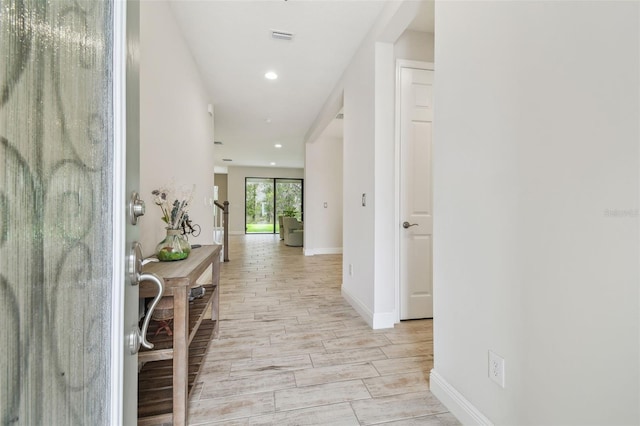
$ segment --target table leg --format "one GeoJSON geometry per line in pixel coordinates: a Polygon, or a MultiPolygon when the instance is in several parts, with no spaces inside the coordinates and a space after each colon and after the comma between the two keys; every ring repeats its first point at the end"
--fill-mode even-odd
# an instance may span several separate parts
{"type": "Polygon", "coordinates": [[[215,321],[214,331],[213,335],[213,339],[218,339],[219,335],[219,328],[220,318],[219,310],[220,278],[220,259],[217,255],[212,262],[212,273],[213,293],[211,307],[211,319],[215,321]]]}
{"type": "Polygon", "coordinates": [[[189,332],[188,327],[189,320],[188,289],[187,285],[174,288],[174,334],[173,357],[173,426],[184,426],[188,424],[188,336],[189,332]]]}

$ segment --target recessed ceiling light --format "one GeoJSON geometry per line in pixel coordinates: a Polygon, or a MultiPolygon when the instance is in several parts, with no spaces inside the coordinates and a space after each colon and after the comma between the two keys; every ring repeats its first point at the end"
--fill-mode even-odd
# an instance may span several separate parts
{"type": "Polygon", "coordinates": [[[276,148],[282,148],[282,144],[277,143],[273,146],[276,148]]]}
{"type": "Polygon", "coordinates": [[[269,124],[273,121],[272,120],[271,118],[267,118],[266,120],[265,118],[265,122],[269,124]]]}
{"type": "Polygon", "coordinates": [[[270,71],[265,74],[265,78],[269,79],[270,80],[274,80],[278,78],[278,76],[275,72],[271,71],[270,71]]]}
{"type": "Polygon", "coordinates": [[[271,162],[270,164],[271,166],[275,166],[277,164],[275,162],[271,162]]]}

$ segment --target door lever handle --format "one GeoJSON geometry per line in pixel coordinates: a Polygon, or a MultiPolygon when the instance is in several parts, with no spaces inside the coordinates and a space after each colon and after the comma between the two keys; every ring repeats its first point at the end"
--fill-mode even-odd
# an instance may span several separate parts
{"type": "Polygon", "coordinates": [[[158,288],[158,292],[153,300],[145,317],[140,335],[141,345],[148,349],[153,349],[154,345],[148,341],[146,337],[150,321],[154,310],[156,306],[160,300],[163,296],[164,290],[164,280],[160,277],[154,274],[150,273],[144,273],[139,276],[139,282],[146,281],[150,281],[155,283],[158,288]]]}
{"type": "Polygon", "coordinates": [[[419,226],[419,224],[412,224],[406,221],[402,223],[402,225],[404,229],[407,229],[413,226],[419,226]]]}
{"type": "Polygon", "coordinates": [[[150,281],[157,285],[158,291],[151,304],[143,322],[142,330],[139,329],[137,324],[133,327],[127,335],[131,355],[138,353],[141,343],[146,349],[151,349],[155,346],[148,341],[146,337],[151,318],[154,310],[159,301],[163,297],[165,284],[163,278],[151,273],[142,273],[142,265],[156,260],[142,258],[142,250],[139,242],[133,242],[129,258],[129,265],[128,269],[130,285],[138,286],[143,281],[150,281]]]}

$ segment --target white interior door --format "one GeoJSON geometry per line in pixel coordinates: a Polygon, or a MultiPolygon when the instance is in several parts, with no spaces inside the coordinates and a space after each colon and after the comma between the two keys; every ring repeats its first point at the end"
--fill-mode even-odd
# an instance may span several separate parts
{"type": "Polygon", "coordinates": [[[433,70],[400,67],[400,120],[400,255],[400,319],[433,318],[432,269],[432,232],[433,228],[432,205],[432,172],[431,167],[433,106],[432,102],[433,70]]]}

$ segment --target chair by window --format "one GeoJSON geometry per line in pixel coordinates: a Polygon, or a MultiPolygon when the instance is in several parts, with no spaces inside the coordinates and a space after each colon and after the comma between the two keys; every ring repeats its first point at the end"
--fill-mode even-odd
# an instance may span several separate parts
{"type": "Polygon", "coordinates": [[[303,246],[303,223],[292,217],[283,217],[284,233],[284,239],[285,245],[298,247],[303,246]]]}

